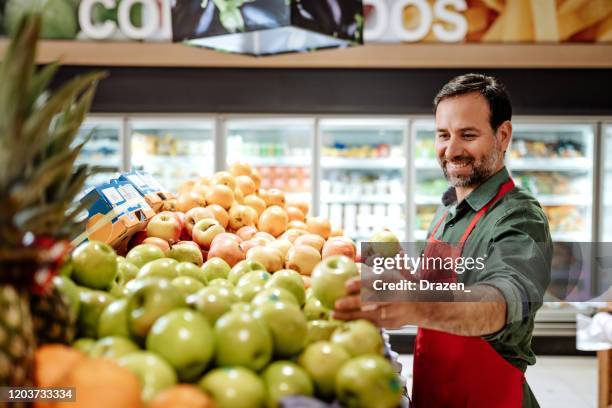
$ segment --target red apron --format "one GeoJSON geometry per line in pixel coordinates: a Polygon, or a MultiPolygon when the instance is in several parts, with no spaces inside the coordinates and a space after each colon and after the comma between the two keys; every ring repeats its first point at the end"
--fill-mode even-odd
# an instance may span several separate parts
{"type": "MultiPolygon", "coordinates": [[[[439,331],[419,328],[416,338],[414,354],[413,379],[413,406],[417,408],[444,408],[448,407],[493,408],[516,408],[522,406],[524,376],[523,372],[513,366],[497,353],[489,343],[480,337],[459,336],[439,331]]],[[[464,233],[459,243],[454,246],[439,241],[433,238],[446,216],[446,211],[434,228],[424,252],[425,257],[457,257],[461,256],[465,242],[476,225],[490,207],[515,186],[511,179],[501,186],[496,196],[478,212],[464,233]]],[[[421,270],[421,277],[437,281],[456,281],[455,271],[421,270]]]]}

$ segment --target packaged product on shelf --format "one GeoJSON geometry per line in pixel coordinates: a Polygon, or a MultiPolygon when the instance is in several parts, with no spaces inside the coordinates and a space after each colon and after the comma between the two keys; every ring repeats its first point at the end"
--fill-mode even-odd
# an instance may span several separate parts
{"type": "Polygon", "coordinates": [[[85,231],[73,240],[72,244],[76,246],[88,240],[95,240],[105,242],[112,246],[117,247],[126,239],[136,232],[144,229],[149,219],[153,217],[155,213],[143,197],[129,181],[115,181],[98,185],[82,198],[81,202],[92,200],[93,204],[88,208],[88,219],[85,231]]]}
{"type": "Polygon", "coordinates": [[[164,187],[152,176],[149,173],[133,171],[131,172],[122,174],[118,179],[120,181],[126,181],[132,184],[153,210],[157,212],[162,206],[165,201],[176,197],[164,187]]]}

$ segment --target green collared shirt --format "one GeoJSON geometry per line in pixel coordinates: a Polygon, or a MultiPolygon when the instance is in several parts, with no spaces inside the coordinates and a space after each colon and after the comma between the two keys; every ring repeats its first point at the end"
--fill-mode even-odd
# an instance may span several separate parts
{"type": "MultiPolygon", "coordinates": [[[[480,220],[467,239],[462,254],[463,258],[485,257],[484,268],[478,271],[473,270],[457,276],[466,286],[483,284],[495,287],[504,295],[507,305],[506,325],[501,331],[483,337],[507,361],[524,372],[528,365],[535,364],[535,356],[531,347],[535,313],[541,306],[544,293],[550,281],[552,252],[552,242],[547,219],[538,201],[522,188],[516,187],[493,205],[480,220]]],[[[469,194],[461,203],[457,204],[456,200],[439,208],[430,228],[429,235],[444,212],[449,211],[436,233],[435,238],[446,243],[457,244],[476,213],[495,197],[501,185],[509,179],[509,173],[505,167],[469,194]]],[[[538,406],[525,383],[523,407],[538,406]]]]}

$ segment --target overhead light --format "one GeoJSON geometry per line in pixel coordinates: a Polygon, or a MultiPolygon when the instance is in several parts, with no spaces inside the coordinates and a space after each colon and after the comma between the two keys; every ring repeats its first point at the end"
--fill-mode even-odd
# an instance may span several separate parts
{"type": "Polygon", "coordinates": [[[258,56],[307,51],[326,48],[335,48],[363,44],[363,7],[362,0],[172,0],[173,41],[233,53],[249,54],[258,56]]]}

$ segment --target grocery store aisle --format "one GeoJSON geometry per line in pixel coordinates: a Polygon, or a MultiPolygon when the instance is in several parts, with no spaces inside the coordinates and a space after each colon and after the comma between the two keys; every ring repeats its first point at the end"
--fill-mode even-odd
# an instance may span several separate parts
{"type": "MultiPolygon", "coordinates": [[[[527,371],[527,379],[542,408],[597,408],[597,357],[540,356],[535,366],[531,366],[527,371]]],[[[403,367],[402,374],[407,380],[407,388],[411,391],[412,381],[412,355],[400,355],[400,361],[403,367]]]]}

